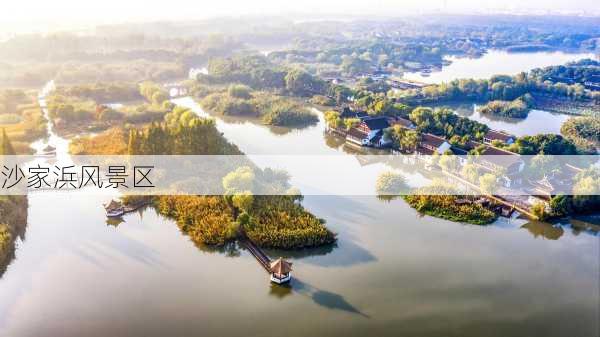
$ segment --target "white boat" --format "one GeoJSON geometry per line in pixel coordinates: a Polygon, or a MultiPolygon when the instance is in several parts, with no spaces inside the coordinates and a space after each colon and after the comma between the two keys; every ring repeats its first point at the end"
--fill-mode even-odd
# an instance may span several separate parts
{"type": "Polygon", "coordinates": [[[121,208],[118,209],[110,210],[106,212],[107,217],[120,217],[125,214],[124,210],[121,208]]]}
{"type": "Polygon", "coordinates": [[[119,217],[125,214],[125,210],[121,203],[114,200],[111,200],[110,202],[104,205],[107,217],[119,217]]]}

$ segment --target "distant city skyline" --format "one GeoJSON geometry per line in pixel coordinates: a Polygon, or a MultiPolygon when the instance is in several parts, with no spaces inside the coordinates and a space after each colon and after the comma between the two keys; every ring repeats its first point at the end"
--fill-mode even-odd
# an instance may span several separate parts
{"type": "Polygon", "coordinates": [[[203,19],[222,16],[229,16],[294,14],[299,15],[363,15],[396,16],[431,13],[466,14],[488,14],[501,13],[524,14],[568,14],[594,16],[600,14],[600,0],[569,0],[553,1],[551,5],[545,0],[500,0],[483,1],[461,0],[406,0],[402,1],[384,0],[361,1],[353,0],[340,0],[326,1],[318,0],[284,1],[271,0],[255,1],[229,0],[209,1],[193,3],[183,0],[160,1],[156,0],[114,0],[92,1],[62,0],[47,1],[35,0],[8,0],[2,6],[0,13],[0,31],[36,31],[45,29],[62,29],[100,24],[157,20],[184,20],[203,19]]]}

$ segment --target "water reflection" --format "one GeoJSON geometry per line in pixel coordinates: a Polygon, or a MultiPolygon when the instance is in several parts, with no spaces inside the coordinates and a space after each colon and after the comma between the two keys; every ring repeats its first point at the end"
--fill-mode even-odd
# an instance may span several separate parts
{"type": "Polygon", "coordinates": [[[0,280],[13,260],[14,260],[17,243],[25,240],[25,236],[28,218],[28,200],[26,196],[0,196],[0,223],[7,225],[11,236],[10,242],[4,244],[4,248],[0,247],[0,280]]]}
{"type": "MultiPolygon", "coordinates": [[[[194,245],[201,251],[205,253],[214,254],[216,253],[221,254],[226,257],[241,257],[241,250],[245,248],[236,241],[228,242],[221,246],[209,246],[198,242],[194,242],[194,245]]],[[[182,234],[187,236],[188,235],[182,232],[182,234]]]]}
{"type": "Polygon", "coordinates": [[[529,70],[540,67],[561,64],[585,58],[592,58],[595,56],[591,53],[567,53],[559,51],[548,52],[516,53],[511,53],[501,50],[496,50],[492,49],[487,51],[483,56],[478,58],[456,57],[448,57],[452,62],[450,65],[442,67],[441,71],[433,72],[424,76],[419,72],[408,72],[404,74],[404,78],[429,83],[435,83],[448,82],[453,80],[463,78],[486,79],[496,74],[515,75],[520,72],[529,70]]]}
{"type": "Polygon", "coordinates": [[[555,226],[549,223],[542,222],[538,221],[534,221],[527,223],[520,228],[528,230],[535,238],[542,237],[546,239],[552,240],[556,240],[560,238],[564,233],[564,229],[560,226],[555,226]]]}
{"type": "Polygon", "coordinates": [[[117,227],[122,223],[124,222],[123,218],[121,217],[107,217],[106,221],[106,225],[109,226],[117,227]]]}
{"type": "Polygon", "coordinates": [[[578,235],[581,233],[587,233],[593,235],[599,235],[600,231],[600,213],[595,215],[585,216],[569,219],[566,225],[571,227],[573,235],[578,235]]]}
{"type": "Polygon", "coordinates": [[[600,215],[596,214],[597,215],[583,216],[572,218],[565,218],[556,220],[551,222],[531,221],[521,226],[522,229],[525,229],[536,238],[540,237],[551,240],[558,240],[565,234],[566,230],[570,230],[573,236],[577,236],[582,233],[594,236],[598,236],[600,233],[600,215]]]}
{"type": "Polygon", "coordinates": [[[337,136],[335,136],[329,133],[323,133],[323,137],[327,146],[333,149],[339,149],[343,146],[347,144],[344,138],[337,136]]]}
{"type": "Polygon", "coordinates": [[[460,115],[482,123],[487,125],[493,129],[505,131],[517,136],[532,135],[544,133],[560,134],[560,129],[563,123],[571,117],[569,115],[542,110],[534,109],[530,110],[526,118],[514,118],[499,116],[491,114],[484,114],[478,111],[479,103],[465,102],[456,102],[454,103],[447,103],[436,105],[432,105],[432,107],[446,107],[451,109],[460,115]]]}
{"type": "Polygon", "coordinates": [[[220,120],[228,124],[230,124],[242,126],[246,124],[250,124],[259,127],[263,127],[269,130],[273,134],[282,136],[290,133],[297,130],[301,130],[313,127],[319,123],[316,121],[309,124],[300,126],[290,127],[271,125],[265,124],[260,118],[251,116],[238,116],[222,115],[218,115],[220,120]]]}
{"type": "Polygon", "coordinates": [[[273,283],[270,284],[270,288],[269,295],[270,295],[279,299],[282,299],[289,296],[293,294],[293,289],[290,283],[278,285],[273,283]]]}

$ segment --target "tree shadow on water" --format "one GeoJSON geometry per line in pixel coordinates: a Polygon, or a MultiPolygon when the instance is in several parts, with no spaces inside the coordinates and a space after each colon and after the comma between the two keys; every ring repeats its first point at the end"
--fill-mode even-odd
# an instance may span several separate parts
{"type": "Polygon", "coordinates": [[[362,312],[346,300],[342,295],[321,289],[300,280],[293,278],[290,284],[281,285],[271,284],[270,292],[269,294],[281,299],[295,293],[311,299],[316,304],[331,310],[337,310],[358,315],[365,318],[370,318],[370,316],[362,312]]]}

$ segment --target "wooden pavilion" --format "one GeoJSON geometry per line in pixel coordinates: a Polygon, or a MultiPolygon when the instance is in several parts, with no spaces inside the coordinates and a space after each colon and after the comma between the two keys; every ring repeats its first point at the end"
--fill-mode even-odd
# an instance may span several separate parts
{"type": "Polygon", "coordinates": [[[288,262],[289,261],[283,260],[281,257],[274,261],[270,263],[271,276],[270,278],[272,282],[279,284],[288,283],[291,279],[292,263],[288,262]]]}

